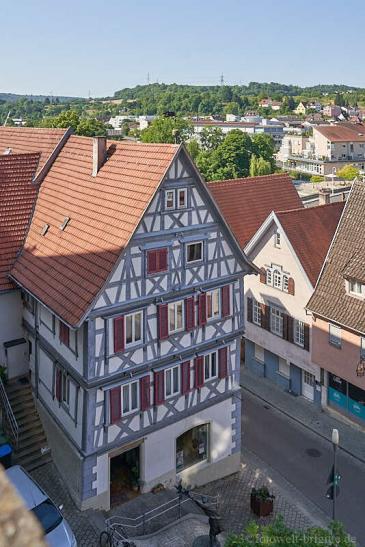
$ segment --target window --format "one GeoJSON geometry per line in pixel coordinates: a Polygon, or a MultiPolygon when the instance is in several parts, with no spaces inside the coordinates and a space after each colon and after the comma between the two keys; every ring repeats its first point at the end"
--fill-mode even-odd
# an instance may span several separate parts
{"type": "Polygon", "coordinates": [[[44,306],[40,306],[40,320],[41,324],[45,326],[46,328],[52,332],[54,332],[54,317],[52,313],[46,308],[44,306]]]}
{"type": "Polygon", "coordinates": [[[34,314],[34,299],[29,293],[23,292],[22,293],[22,298],[24,307],[31,313],[34,314]]]}
{"type": "Polygon", "coordinates": [[[330,344],[340,348],[341,346],[341,328],[332,324],[329,324],[329,342],[330,344]]]}
{"type": "Polygon", "coordinates": [[[60,320],[59,325],[59,339],[61,343],[68,347],[69,347],[70,343],[70,330],[68,326],[60,320]]]}
{"type": "Polygon", "coordinates": [[[282,289],[284,292],[288,292],[289,286],[289,278],[288,276],[284,274],[282,278],[282,289]]]}
{"type": "Polygon", "coordinates": [[[281,244],[281,236],[280,232],[276,232],[275,235],[275,247],[280,248],[281,244]]]}
{"type": "Polygon", "coordinates": [[[207,321],[219,318],[221,313],[220,310],[220,289],[214,289],[216,290],[208,291],[206,294],[207,317],[207,321]]]}
{"type": "Polygon", "coordinates": [[[361,359],[365,359],[365,337],[360,337],[360,357],[361,359]]]}
{"type": "Polygon", "coordinates": [[[282,289],[282,275],[280,271],[275,269],[273,272],[273,284],[274,288],[282,289]]]}
{"type": "Polygon", "coordinates": [[[304,347],[305,336],[304,331],[304,322],[297,320],[295,320],[294,327],[294,342],[298,345],[304,347]]]}
{"type": "Polygon", "coordinates": [[[195,242],[197,243],[193,243],[187,244],[186,249],[186,259],[187,263],[191,263],[201,261],[203,258],[203,243],[201,242],[195,242]]]}
{"type": "Polygon", "coordinates": [[[217,365],[217,352],[214,352],[204,356],[204,377],[205,381],[216,378],[218,374],[217,365]]]}
{"type": "Polygon", "coordinates": [[[258,325],[261,326],[261,307],[260,303],[255,300],[253,300],[253,322],[258,325]]]}
{"type": "Polygon", "coordinates": [[[123,415],[131,413],[135,411],[139,408],[139,382],[137,381],[122,386],[122,411],[123,415]]]}
{"type": "Polygon", "coordinates": [[[279,358],[279,363],[278,370],[280,374],[288,378],[290,375],[290,366],[286,360],[280,357],[279,358]]]}
{"type": "Polygon", "coordinates": [[[354,280],[350,280],[349,283],[349,292],[352,294],[357,295],[361,295],[362,293],[362,284],[359,282],[354,280]]]}
{"type": "Polygon", "coordinates": [[[177,207],[178,209],[182,209],[187,207],[187,190],[186,188],[184,189],[179,189],[177,192],[177,207]]]}
{"type": "Polygon", "coordinates": [[[167,398],[180,393],[180,366],[176,366],[165,370],[165,398],[167,398]]]}
{"type": "Polygon", "coordinates": [[[184,329],[184,301],[179,301],[177,302],[173,302],[168,304],[168,314],[169,334],[173,333],[178,332],[184,329]]]}
{"type": "Polygon", "coordinates": [[[156,273],[164,272],[168,270],[168,248],[161,248],[147,251],[147,273],[148,275],[156,273]]]}
{"type": "Polygon", "coordinates": [[[289,275],[283,272],[282,267],[277,265],[272,265],[271,267],[266,269],[266,284],[272,286],[277,289],[285,292],[289,292],[289,275]]]}
{"type": "Polygon", "coordinates": [[[254,355],[256,360],[262,363],[264,363],[264,348],[261,346],[257,344],[255,344],[254,347],[254,355]]]}
{"type": "Polygon", "coordinates": [[[68,406],[69,406],[70,394],[70,380],[66,373],[62,373],[62,387],[61,391],[62,395],[62,402],[63,402],[68,406]]]}
{"type": "Polygon", "coordinates": [[[131,314],[125,316],[125,345],[128,346],[136,344],[142,341],[142,311],[139,312],[131,314]]]}
{"type": "Polygon", "coordinates": [[[272,270],[268,268],[266,271],[266,282],[268,285],[272,285],[273,281],[272,280],[272,270]]]}
{"type": "Polygon", "coordinates": [[[175,191],[173,190],[167,190],[165,193],[165,209],[174,209],[175,207],[175,191]]]}
{"type": "Polygon", "coordinates": [[[270,328],[271,332],[279,336],[283,336],[283,314],[281,310],[277,308],[272,306],[271,308],[270,306],[270,328]]]}
{"type": "Polygon", "coordinates": [[[205,425],[198,426],[184,433],[176,439],[176,471],[178,472],[202,461],[207,460],[208,454],[209,424],[203,424],[205,425]]]}
{"type": "Polygon", "coordinates": [[[60,368],[56,366],[55,373],[55,394],[56,398],[60,403],[64,403],[65,405],[69,406],[70,396],[70,379],[66,372],[60,368]]]}

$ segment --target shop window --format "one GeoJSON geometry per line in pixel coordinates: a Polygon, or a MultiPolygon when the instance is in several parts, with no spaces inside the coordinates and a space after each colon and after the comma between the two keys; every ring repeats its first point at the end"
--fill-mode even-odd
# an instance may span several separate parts
{"type": "Polygon", "coordinates": [[[339,348],[341,348],[341,327],[331,324],[329,324],[329,343],[339,348]]]}
{"type": "Polygon", "coordinates": [[[176,471],[179,472],[198,463],[207,459],[208,457],[208,447],[209,425],[205,423],[204,425],[196,427],[184,433],[176,439],[176,471]]]}

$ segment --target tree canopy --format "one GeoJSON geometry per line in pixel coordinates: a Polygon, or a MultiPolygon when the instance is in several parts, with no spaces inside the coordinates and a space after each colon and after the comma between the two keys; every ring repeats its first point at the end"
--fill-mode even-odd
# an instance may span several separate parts
{"type": "Polygon", "coordinates": [[[141,141],[147,143],[178,143],[185,142],[190,138],[193,133],[193,126],[189,121],[182,118],[173,116],[171,117],[166,117],[162,116],[154,119],[148,128],[144,129],[141,133],[141,141]]]}
{"type": "Polygon", "coordinates": [[[359,169],[353,165],[345,165],[345,166],[338,170],[336,174],[337,177],[342,178],[345,180],[353,180],[357,177],[359,176],[359,169]]]}

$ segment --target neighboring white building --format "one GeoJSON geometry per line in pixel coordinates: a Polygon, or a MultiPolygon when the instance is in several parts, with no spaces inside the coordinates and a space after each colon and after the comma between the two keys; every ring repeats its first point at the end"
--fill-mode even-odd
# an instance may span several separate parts
{"type": "Polygon", "coordinates": [[[120,129],[125,121],[132,121],[136,120],[136,116],[120,115],[116,115],[118,116],[111,117],[107,123],[113,127],[113,129],[120,129]]]}

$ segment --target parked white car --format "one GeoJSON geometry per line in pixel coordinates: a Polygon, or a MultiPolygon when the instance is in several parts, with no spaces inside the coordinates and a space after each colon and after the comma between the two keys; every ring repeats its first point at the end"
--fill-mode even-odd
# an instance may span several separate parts
{"type": "Polygon", "coordinates": [[[16,489],[19,495],[23,500],[27,508],[33,513],[40,523],[44,531],[45,538],[51,547],[77,547],[77,541],[69,525],[62,515],[59,509],[39,486],[21,466],[17,465],[7,469],[6,473],[10,481],[16,489]]]}

